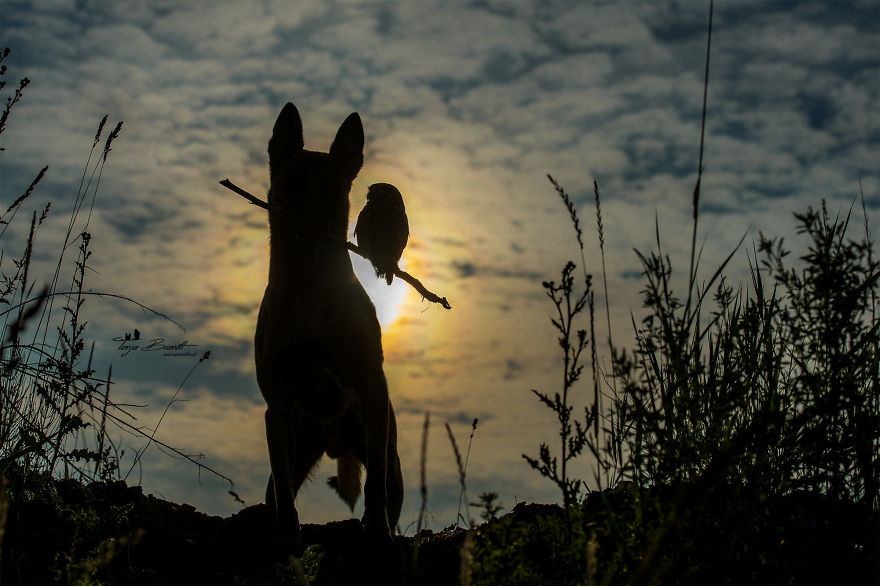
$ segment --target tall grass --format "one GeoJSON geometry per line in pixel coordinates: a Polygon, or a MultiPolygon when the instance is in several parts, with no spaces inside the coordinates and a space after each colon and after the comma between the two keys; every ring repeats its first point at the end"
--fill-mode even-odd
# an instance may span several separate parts
{"type": "MultiPolygon", "coordinates": [[[[35,294],[35,284],[30,273],[31,262],[39,231],[51,211],[48,203],[39,215],[33,213],[24,251],[10,262],[6,252],[10,246],[6,239],[7,229],[49,168],[44,167],[23,193],[14,200],[0,219],[3,225],[0,237],[3,253],[0,264],[3,288],[0,292],[0,304],[8,306],[0,315],[3,320],[0,379],[0,463],[3,469],[13,463],[27,470],[40,470],[53,473],[59,465],[66,475],[108,477],[117,469],[112,442],[105,446],[103,434],[98,442],[100,452],[81,443],[89,424],[86,419],[97,403],[101,387],[110,382],[96,378],[92,363],[93,344],[87,355],[81,311],[85,301],[84,286],[90,251],[91,235],[85,229],[73,236],[79,210],[95,179],[95,195],[100,177],[99,168],[94,166],[88,183],[80,185],[53,279],[35,294]],[[59,287],[59,277],[64,257],[71,242],[79,243],[69,289],[59,287]],[[60,323],[52,327],[53,305],[57,297],[64,301],[60,323]],[[33,334],[27,340],[23,337],[29,328],[33,334]],[[87,469],[85,463],[93,461],[96,465],[87,469]]],[[[28,80],[24,78],[13,96],[7,99],[0,132],[4,131],[12,108],[22,100],[28,80]]],[[[100,169],[121,126],[121,121],[106,140],[100,162],[100,169]]],[[[88,170],[107,118],[99,126],[86,165],[88,170]]],[[[9,54],[8,49],[3,51],[4,60],[9,54]]],[[[107,400],[110,393],[104,392],[103,397],[107,400]]]]}
{"type": "MultiPolygon", "coordinates": [[[[555,310],[555,315],[551,321],[558,334],[558,343],[562,351],[562,392],[548,393],[533,389],[532,393],[546,406],[554,412],[559,423],[560,457],[552,456],[549,444],[540,444],[538,458],[523,455],[530,466],[555,484],[561,492],[566,511],[575,502],[583,487],[582,479],[570,476],[568,465],[583,452],[594,414],[587,412],[585,424],[573,417],[574,409],[568,397],[581,377],[584,367],[582,356],[590,341],[586,327],[578,328],[576,324],[584,311],[589,310],[590,322],[592,322],[593,306],[592,276],[586,272],[581,226],[574,204],[566,192],[552,177],[547,176],[565,205],[574,228],[580,250],[584,279],[582,289],[576,289],[575,271],[577,267],[571,260],[562,269],[560,282],[544,281],[542,285],[555,310]]],[[[598,400],[594,404],[598,409],[598,400]]]]}
{"type": "MultiPolygon", "coordinates": [[[[45,284],[38,283],[30,270],[40,231],[52,211],[49,203],[32,213],[23,251],[12,256],[8,251],[16,246],[6,233],[49,169],[44,166],[21,194],[15,198],[0,218],[0,305],[4,306],[0,315],[0,476],[10,469],[71,477],[86,481],[119,478],[120,459],[124,454],[121,435],[115,440],[112,431],[147,444],[136,452],[132,467],[152,442],[233,484],[228,478],[156,438],[157,425],[152,431],[141,427],[125,406],[114,402],[111,392],[113,367],[108,368],[106,377],[100,377],[93,362],[94,343],[88,344],[82,309],[88,298],[121,300],[180,326],[174,320],[125,296],[91,291],[85,286],[90,267],[92,236],[88,228],[109,153],[122,128],[122,120],[104,137],[108,116],[98,124],[75,196],[54,271],[45,284]],[[72,248],[77,256],[68,258],[72,248]]],[[[23,99],[30,80],[25,77],[7,101],[0,117],[0,137],[5,130],[12,111],[23,99]]],[[[11,50],[0,51],[0,90],[5,88],[6,59],[11,50]]],[[[208,359],[207,352],[194,367],[208,359]]]]}
{"type": "MultiPolygon", "coordinates": [[[[644,276],[642,319],[631,318],[636,342],[631,351],[619,351],[608,338],[613,365],[610,374],[598,372],[591,277],[584,268],[584,284],[575,286],[573,261],[563,267],[561,282],[542,283],[557,315],[550,319],[558,334],[563,374],[560,393],[532,392],[558,416],[560,441],[559,458],[543,443],[538,458],[524,456],[530,465],[560,489],[565,513],[560,524],[545,517],[547,542],[564,535],[569,546],[553,555],[569,569],[552,571],[526,553],[542,546],[533,528],[518,528],[513,521],[482,529],[473,551],[473,583],[549,579],[583,583],[775,583],[780,580],[861,579],[876,558],[876,525],[872,542],[870,526],[880,504],[880,271],[863,197],[863,231],[853,233],[852,207],[831,214],[825,203],[794,214],[798,234],[806,240],[806,253],[794,262],[782,239],[761,234],[749,253],[750,281],[737,287],[728,282],[724,272],[744,241],[702,279],[696,237],[702,174],[709,47],[708,42],[699,161],[692,205],[693,227],[686,291],[675,292],[673,262],[662,249],[658,223],[655,250],[637,253],[644,276]],[[586,449],[597,463],[593,489],[572,474],[573,466],[586,449]],[[574,391],[592,395],[592,404],[578,420],[570,402],[574,391]],[[581,383],[586,346],[591,346],[592,389],[581,383]],[[805,557],[804,548],[818,549],[805,557]]],[[[585,258],[581,225],[574,203],[562,187],[550,177],[575,230],[582,266],[585,258]]],[[[598,187],[594,182],[599,239],[605,282],[603,229],[598,187]]]]}
{"type": "Polygon", "coordinates": [[[571,392],[591,392],[580,376],[585,345],[595,345],[594,323],[588,306],[589,278],[580,289],[573,287],[574,263],[564,266],[562,284],[543,283],[558,315],[552,320],[559,337],[564,375],[562,393],[536,395],[558,415],[564,468],[543,443],[538,460],[526,457],[531,466],[562,490],[565,516],[520,526],[515,519],[478,530],[471,567],[474,584],[552,580],[599,584],[694,583],[775,583],[788,577],[796,583],[818,579],[862,582],[876,556],[876,512],[880,504],[880,268],[863,201],[863,230],[853,229],[853,206],[832,214],[825,203],[794,214],[797,233],[806,241],[805,253],[794,261],[781,239],[760,234],[749,255],[750,282],[734,287],[723,275],[734,251],[702,281],[689,275],[694,290],[675,293],[673,261],[663,252],[657,227],[656,250],[638,254],[645,278],[642,320],[633,319],[635,346],[631,351],[613,351],[615,382],[603,378],[601,400],[587,409],[581,421],[572,421],[571,392]],[[599,464],[594,489],[573,478],[572,470],[585,445],[599,464]],[[552,569],[529,554],[559,540],[569,545],[553,552],[554,561],[568,570],[552,569]]]}

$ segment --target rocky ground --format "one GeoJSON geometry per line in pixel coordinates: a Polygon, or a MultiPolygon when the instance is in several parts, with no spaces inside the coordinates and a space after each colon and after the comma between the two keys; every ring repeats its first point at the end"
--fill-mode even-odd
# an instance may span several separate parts
{"type": "Polygon", "coordinates": [[[77,583],[137,584],[299,584],[306,578],[310,584],[456,584],[460,571],[459,552],[467,531],[453,528],[437,533],[425,530],[417,537],[397,537],[392,546],[379,547],[363,539],[359,520],[302,526],[303,545],[296,546],[275,535],[269,510],[262,504],[251,506],[228,518],[205,515],[191,506],[164,501],[122,482],[96,483],[85,486],[71,479],[39,483],[32,481],[12,492],[21,496],[19,502],[3,503],[6,514],[2,563],[4,583],[24,584],[77,583]]]}
{"type": "Polygon", "coordinates": [[[251,506],[228,518],[205,515],[191,506],[164,501],[119,481],[85,486],[73,480],[58,480],[35,474],[24,476],[13,470],[0,475],[0,584],[176,584],[247,585],[278,584],[423,585],[461,583],[463,557],[468,559],[471,584],[575,584],[592,575],[594,583],[697,584],[880,584],[880,513],[849,503],[834,503],[823,496],[804,493],[775,497],[751,496],[738,487],[719,487],[683,502],[683,491],[665,487],[637,496],[628,482],[612,490],[592,493],[568,515],[558,506],[520,503],[513,511],[470,532],[453,526],[437,533],[425,530],[413,537],[398,537],[388,546],[364,539],[358,519],[302,527],[303,544],[295,545],[275,534],[269,510],[262,504],[251,506]]]}

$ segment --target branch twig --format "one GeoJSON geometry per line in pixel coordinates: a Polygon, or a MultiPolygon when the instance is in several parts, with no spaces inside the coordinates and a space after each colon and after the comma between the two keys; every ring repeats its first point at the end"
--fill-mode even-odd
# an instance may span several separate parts
{"type": "Polygon", "coordinates": [[[238,194],[246,199],[252,204],[267,210],[269,209],[269,204],[235,185],[228,178],[218,182],[223,186],[238,194]]]}
{"type": "MultiPolygon", "coordinates": [[[[409,284],[426,300],[433,303],[437,303],[446,309],[451,309],[451,306],[445,297],[441,297],[430,291],[416,278],[398,267],[394,269],[394,275],[409,284]]],[[[234,184],[228,178],[218,182],[223,186],[241,196],[247,200],[253,205],[269,210],[269,204],[234,184]]],[[[356,245],[347,241],[343,244],[348,250],[361,257],[369,260],[366,254],[356,245]]]]}

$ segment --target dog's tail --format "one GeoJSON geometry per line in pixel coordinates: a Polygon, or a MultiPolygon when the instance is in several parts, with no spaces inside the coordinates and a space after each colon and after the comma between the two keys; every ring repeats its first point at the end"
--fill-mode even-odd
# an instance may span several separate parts
{"type": "Polygon", "coordinates": [[[337,476],[333,476],[328,480],[328,484],[335,489],[342,500],[348,504],[352,511],[361,493],[361,482],[362,464],[353,452],[349,452],[337,459],[337,476]]]}

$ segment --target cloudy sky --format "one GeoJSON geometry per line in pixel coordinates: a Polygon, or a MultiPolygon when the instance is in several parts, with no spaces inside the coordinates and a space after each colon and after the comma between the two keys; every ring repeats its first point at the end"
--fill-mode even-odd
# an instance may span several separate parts
{"type": "MultiPolygon", "coordinates": [[[[290,100],[302,113],[307,149],[326,150],[347,114],[359,111],[366,133],[365,164],[351,191],[353,218],[372,182],[392,182],[404,195],[412,229],[404,267],[453,304],[451,312],[432,306],[402,284],[387,288],[360,266],[360,276],[376,302],[383,324],[387,376],[398,419],[407,494],[400,526],[407,528],[417,517],[420,440],[425,411],[431,414],[426,474],[433,527],[454,523],[459,496],[454,457],[443,424],[448,421],[464,450],[474,417],[479,418],[467,472],[469,494],[495,490],[507,509],[520,501],[556,501],[557,492],[520,457],[555,439],[554,418],[528,390],[557,391],[562,369],[541,281],[555,278],[568,258],[581,260],[568,215],[545,176],[552,174],[574,197],[584,226],[587,270],[599,274],[592,181],[601,187],[612,328],[617,345],[632,347],[631,313],[639,317],[640,266],[633,249],[652,250],[656,216],[665,252],[686,273],[691,230],[690,203],[697,165],[708,3],[700,1],[581,3],[512,1],[432,2],[17,1],[5,0],[0,8],[0,46],[9,46],[6,98],[22,76],[32,80],[1,138],[0,173],[4,202],[16,199],[43,165],[50,165],[47,176],[3,237],[7,255],[23,250],[31,211],[52,200],[52,213],[38,234],[36,256],[48,280],[58,255],[97,124],[104,115],[125,123],[106,164],[88,226],[94,251],[85,288],[128,296],[177,320],[186,331],[126,303],[89,297],[86,306],[99,374],[112,366],[116,400],[139,405],[137,424],[151,428],[204,350],[213,354],[191,374],[159,427],[158,437],[230,477],[248,505],[261,501],[268,472],[262,400],[254,378],[252,336],[269,263],[266,213],[216,184],[224,177],[263,197],[268,186],[266,145],[277,113],[290,100]],[[119,351],[115,338],[136,327],[146,340],[188,341],[195,357],[119,351]]],[[[874,2],[742,2],[719,2],[714,21],[700,227],[705,275],[746,235],[747,248],[760,231],[796,241],[791,213],[827,200],[832,211],[851,205],[861,185],[875,234],[880,207],[880,7],[874,2]]],[[[241,508],[210,475],[152,448],[129,478],[153,492],[218,515],[241,508]]],[[[349,516],[345,506],[322,486],[331,469],[323,465],[298,501],[302,520],[320,522],[349,516]]],[[[731,279],[741,278],[747,266],[744,247],[731,268],[731,279]]],[[[589,460],[577,463],[575,473],[589,478],[589,460]]],[[[130,453],[143,445],[118,433],[130,453]]]]}

